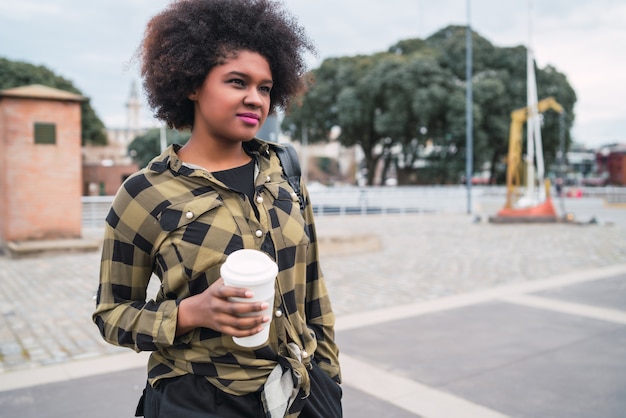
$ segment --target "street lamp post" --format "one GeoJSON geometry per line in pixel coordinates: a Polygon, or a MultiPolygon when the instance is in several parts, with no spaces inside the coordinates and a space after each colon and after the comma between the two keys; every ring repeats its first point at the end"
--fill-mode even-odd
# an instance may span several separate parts
{"type": "Polygon", "coordinates": [[[163,122],[160,127],[160,135],[159,139],[160,153],[163,153],[167,147],[166,131],[166,127],[165,122],[163,122]]]}
{"type": "Polygon", "coordinates": [[[308,182],[308,148],[307,150],[308,144],[308,130],[307,126],[306,121],[303,121],[302,128],[302,147],[301,164],[302,178],[304,179],[305,183],[308,182]]]}
{"type": "Polygon", "coordinates": [[[467,6],[466,49],[466,175],[467,197],[467,213],[472,214],[472,199],[471,194],[473,171],[473,113],[472,108],[473,98],[472,75],[472,31],[470,21],[470,0],[467,0],[467,6]]]}

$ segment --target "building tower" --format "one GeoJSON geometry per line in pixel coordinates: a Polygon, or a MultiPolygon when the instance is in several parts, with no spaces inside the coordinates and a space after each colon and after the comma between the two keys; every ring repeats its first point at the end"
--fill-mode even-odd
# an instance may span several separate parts
{"type": "Polygon", "coordinates": [[[127,124],[126,128],[128,133],[126,137],[127,142],[125,145],[133,138],[140,128],[140,118],[141,104],[138,93],[137,89],[137,85],[134,80],[131,85],[131,89],[129,99],[126,105],[127,109],[127,124]]]}

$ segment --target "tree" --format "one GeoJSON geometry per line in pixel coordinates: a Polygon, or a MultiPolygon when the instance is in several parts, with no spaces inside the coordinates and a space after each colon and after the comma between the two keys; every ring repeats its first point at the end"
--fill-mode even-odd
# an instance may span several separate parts
{"type": "Polygon", "coordinates": [[[540,98],[547,96],[552,96],[563,106],[565,113],[562,117],[563,126],[561,126],[561,116],[552,112],[547,112],[542,115],[542,139],[544,146],[544,156],[547,173],[557,160],[557,153],[559,149],[561,129],[563,129],[565,153],[572,142],[571,134],[570,130],[575,118],[573,109],[577,99],[575,92],[567,80],[566,76],[558,71],[552,66],[548,66],[537,73],[537,78],[538,90],[544,94],[540,98]]]}
{"type": "Polygon", "coordinates": [[[309,142],[327,141],[332,126],[341,126],[340,143],[347,147],[357,145],[361,147],[365,155],[368,184],[372,184],[375,167],[381,154],[377,154],[375,148],[379,138],[374,128],[374,120],[376,92],[366,77],[378,57],[359,56],[325,60],[320,67],[310,74],[311,85],[299,102],[290,107],[282,123],[283,129],[291,131],[294,136],[306,128],[309,142]]]}
{"type": "MultiPolygon", "coordinates": [[[[43,66],[36,66],[25,62],[17,61],[13,61],[0,57],[0,89],[6,89],[33,84],[40,84],[82,95],[84,94],[73,85],[71,81],[57,75],[47,68],[43,66]]],[[[87,144],[106,145],[107,141],[104,124],[97,115],[88,100],[81,103],[81,121],[82,143],[83,145],[87,144]]]]}
{"type": "MultiPolygon", "coordinates": [[[[452,74],[441,67],[433,55],[427,52],[415,52],[408,56],[389,56],[382,60],[372,74],[373,78],[381,81],[380,92],[383,99],[380,103],[376,116],[376,130],[386,143],[399,146],[400,152],[394,160],[400,185],[413,181],[447,183],[458,177],[453,162],[456,158],[460,137],[452,130],[453,126],[447,119],[453,116],[446,111],[454,107],[448,102],[455,99],[460,90],[454,83],[452,74]],[[428,159],[428,165],[421,170],[420,179],[411,175],[416,172],[419,162],[424,159],[428,159]]],[[[456,117],[462,117],[460,112],[456,117]]]]}
{"type": "MultiPolygon", "coordinates": [[[[135,162],[141,167],[146,167],[150,161],[161,153],[160,147],[161,139],[160,141],[161,131],[158,127],[150,130],[144,134],[136,137],[128,146],[129,153],[135,162]]],[[[191,134],[189,131],[177,131],[179,130],[166,129],[166,145],[177,144],[185,144],[188,140],[191,134]]]]}
{"type": "Polygon", "coordinates": [[[474,120],[475,131],[474,138],[474,164],[480,164],[489,163],[491,170],[490,179],[495,182],[496,178],[496,168],[508,152],[508,141],[510,121],[510,102],[506,93],[510,80],[507,73],[503,71],[487,71],[476,76],[473,85],[473,92],[474,104],[477,114],[474,120]],[[475,157],[478,155],[484,155],[482,160],[475,157]]]}
{"type": "Polygon", "coordinates": [[[343,88],[339,92],[336,103],[337,113],[337,123],[341,128],[341,134],[338,138],[344,146],[350,147],[356,145],[360,146],[365,156],[366,183],[371,186],[374,182],[375,170],[379,160],[384,155],[384,150],[377,150],[377,146],[382,139],[375,126],[377,113],[380,109],[381,92],[380,85],[376,85],[376,81],[371,75],[372,69],[378,60],[372,57],[361,56],[353,62],[351,68],[344,68],[351,78],[347,78],[343,88]]]}
{"type": "MultiPolygon", "coordinates": [[[[425,46],[430,49],[435,51],[442,67],[449,68],[457,79],[461,80],[465,80],[466,72],[466,62],[465,58],[466,50],[466,27],[452,25],[440,30],[425,40],[425,46]]],[[[484,71],[494,68],[494,62],[498,48],[474,31],[472,33],[472,41],[473,73],[478,74],[484,71]]]]}
{"type": "MultiPolygon", "coordinates": [[[[433,139],[442,144],[445,150],[456,149],[457,144],[449,142],[453,135],[447,128],[446,117],[450,116],[446,103],[459,88],[453,83],[454,76],[439,65],[434,51],[411,47],[412,54],[406,56],[401,53],[409,46],[393,48],[395,52],[380,53],[373,56],[360,56],[325,60],[320,67],[312,72],[313,84],[306,92],[298,105],[291,108],[283,121],[283,128],[296,133],[306,124],[310,142],[327,140],[330,128],[335,125],[341,126],[341,134],[338,139],[346,147],[357,145],[362,149],[365,159],[366,182],[370,185],[375,183],[376,168],[382,158],[384,163],[382,178],[377,181],[383,183],[386,177],[387,169],[393,165],[401,176],[401,182],[407,181],[414,170],[426,142],[433,139]],[[424,129],[429,133],[428,137],[423,134],[424,129]],[[401,152],[394,152],[399,147],[401,152]]],[[[456,176],[446,172],[439,180],[445,182],[456,176]]]]}
{"type": "MultiPolygon", "coordinates": [[[[375,167],[383,159],[383,182],[387,168],[395,163],[400,183],[414,182],[445,183],[456,182],[465,170],[465,72],[465,26],[448,26],[426,39],[408,39],[391,46],[388,51],[368,56],[345,57],[328,59],[311,72],[312,83],[294,107],[290,108],[283,122],[283,128],[292,132],[295,138],[306,126],[309,142],[327,141],[331,126],[341,126],[341,134],[338,139],[344,146],[360,145],[365,157],[368,184],[374,184],[375,167]]],[[[472,112],[474,130],[473,165],[477,167],[490,166],[492,179],[496,177],[508,150],[508,134],[511,111],[526,106],[526,48],[522,46],[507,48],[496,47],[474,31],[473,36],[473,81],[474,100],[472,112]]],[[[538,97],[553,96],[564,107],[568,116],[565,126],[567,142],[574,115],[572,111],[577,98],[565,76],[551,66],[536,69],[538,97]]],[[[544,116],[544,152],[547,170],[554,159],[558,146],[557,119],[550,113],[544,116]]]]}
{"type": "MultiPolygon", "coordinates": [[[[495,169],[505,161],[508,145],[510,113],[527,105],[526,91],[527,87],[526,61],[527,51],[525,46],[507,47],[496,47],[474,32],[473,37],[474,137],[474,167],[479,167],[486,163],[491,165],[491,178],[503,178],[504,172],[497,173],[495,169]]],[[[564,125],[566,144],[570,143],[570,132],[574,118],[573,110],[576,100],[576,95],[564,75],[551,66],[544,68],[535,67],[539,100],[551,95],[564,107],[567,117],[564,125]]],[[[437,32],[426,40],[427,46],[442,51],[438,56],[443,67],[450,68],[459,79],[465,82],[465,26],[450,26],[437,32]]],[[[558,146],[558,117],[549,111],[543,118],[542,136],[546,170],[553,164],[558,146]]]]}

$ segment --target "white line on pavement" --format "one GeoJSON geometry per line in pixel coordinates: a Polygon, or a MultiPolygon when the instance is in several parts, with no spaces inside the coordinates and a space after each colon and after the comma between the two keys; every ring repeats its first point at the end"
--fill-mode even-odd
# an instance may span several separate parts
{"type": "Polygon", "coordinates": [[[61,364],[45,366],[31,369],[12,371],[0,374],[0,392],[34,386],[60,382],[79,378],[125,370],[133,368],[146,367],[150,352],[137,353],[130,351],[127,353],[117,354],[88,359],[74,361],[61,364]]]}
{"type": "Polygon", "coordinates": [[[574,272],[545,279],[502,286],[474,292],[447,297],[435,300],[365,312],[348,315],[337,316],[335,329],[339,331],[353,329],[435,312],[463,307],[508,297],[591,281],[609,278],[621,274],[626,274],[626,264],[611,266],[574,272]]]}
{"type": "Polygon", "coordinates": [[[583,304],[567,302],[548,298],[529,295],[512,295],[499,298],[506,302],[513,303],[529,307],[537,308],[596,319],[626,325],[626,312],[612,309],[604,308],[583,304]]]}
{"type": "Polygon", "coordinates": [[[367,363],[343,354],[339,356],[342,367],[342,379],[345,384],[360,391],[390,403],[417,415],[427,418],[505,418],[505,415],[477,404],[422,384],[416,382],[410,379],[377,368],[367,363]]]}

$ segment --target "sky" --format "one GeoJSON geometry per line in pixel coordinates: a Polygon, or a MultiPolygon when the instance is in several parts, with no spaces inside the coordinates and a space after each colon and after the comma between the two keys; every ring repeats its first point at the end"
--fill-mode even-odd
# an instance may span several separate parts
{"type": "MultiPolygon", "coordinates": [[[[472,29],[498,47],[531,45],[540,68],[551,65],[565,75],[579,97],[575,109],[576,119],[572,133],[575,141],[591,147],[617,142],[626,143],[626,26],[626,1],[618,0],[366,0],[284,0],[285,7],[297,18],[317,47],[319,55],[307,58],[312,70],[326,58],[383,52],[401,39],[425,38],[449,25],[466,25],[469,19],[472,29]]],[[[147,21],[169,4],[169,0],[110,0],[93,2],[81,0],[0,0],[0,56],[46,67],[68,79],[88,97],[97,113],[108,128],[123,128],[126,123],[126,105],[133,82],[137,83],[141,95],[141,82],[135,52],[140,43],[147,21]]],[[[148,126],[156,125],[148,108],[141,117],[148,126]]]]}

